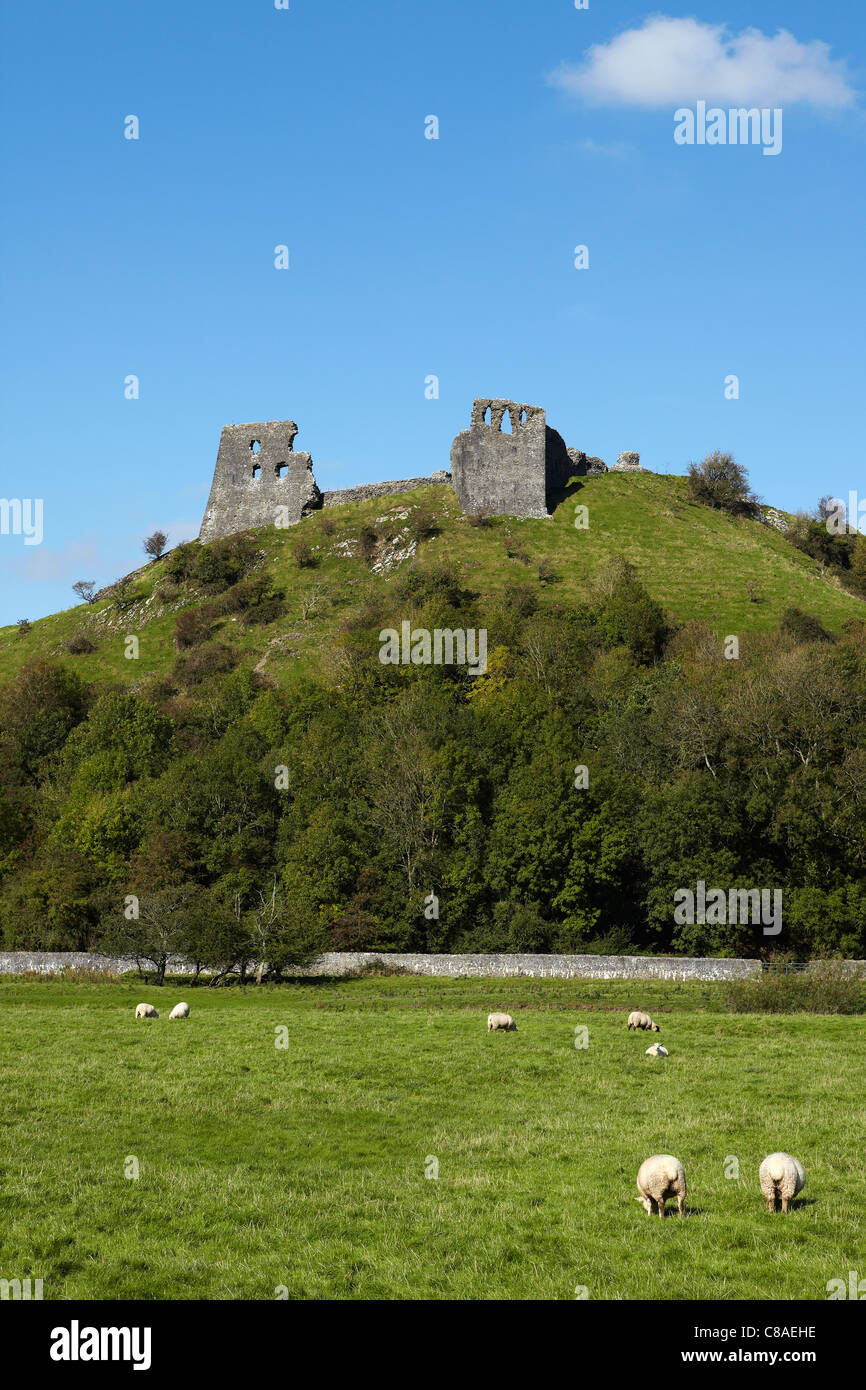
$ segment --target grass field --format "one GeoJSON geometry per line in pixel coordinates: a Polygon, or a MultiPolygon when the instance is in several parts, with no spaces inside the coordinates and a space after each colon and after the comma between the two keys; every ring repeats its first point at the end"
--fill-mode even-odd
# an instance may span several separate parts
{"type": "Polygon", "coordinates": [[[4,1080],[0,1125],[0,1278],[42,1278],[45,1298],[273,1299],[282,1287],[292,1299],[572,1299],[581,1285],[592,1299],[826,1299],[828,1280],[866,1269],[866,1055],[863,1017],[726,1014],[715,986],[374,978],[245,991],[9,980],[0,981],[0,1051],[4,1080]],[[686,1219],[651,1220],[634,1199],[638,1164],[654,1152],[672,1152],[685,1164],[689,1187],[686,1219]],[[756,1181],[759,1161],[776,1148],[790,1151],[806,1164],[807,1188],[789,1216],[768,1216],[756,1181]],[[652,1010],[671,1055],[665,1062],[644,1056],[649,1038],[624,1029],[629,1007],[652,1010]],[[486,1034],[486,1013],[495,1007],[516,1013],[519,1032],[486,1034]],[[134,1022],[134,1004],[150,998],[162,1014],[156,1023],[134,1022]],[[188,1022],[169,1022],[169,1009],[183,997],[192,1005],[188,1022]],[[579,1025],[588,1027],[588,1048],[574,1046],[579,1025]],[[725,1176],[737,1158],[740,1180],[725,1176]]]}

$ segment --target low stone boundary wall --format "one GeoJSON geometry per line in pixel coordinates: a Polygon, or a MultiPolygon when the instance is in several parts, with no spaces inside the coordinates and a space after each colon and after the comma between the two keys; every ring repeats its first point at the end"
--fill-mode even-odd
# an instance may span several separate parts
{"type": "Polygon", "coordinates": [[[300,973],[307,975],[343,975],[377,962],[416,974],[452,977],[504,978],[513,977],[593,979],[727,980],[745,978],[760,974],[760,962],[740,959],[665,957],[625,957],[594,955],[486,954],[447,955],[425,954],[328,953],[319,957],[300,973]]]}
{"type": "MultiPolygon", "coordinates": [[[[510,954],[435,954],[349,953],[325,953],[293,973],[297,976],[343,976],[372,965],[380,964],[420,975],[460,978],[563,978],[609,980],[622,979],[679,981],[683,980],[722,981],[760,976],[760,961],[734,958],[709,958],[573,955],[510,954]]],[[[59,974],[66,970],[85,970],[108,974],[122,974],[136,971],[135,960],[84,953],[10,952],[0,954],[0,974],[59,974]]],[[[192,973],[193,966],[179,958],[172,958],[168,974],[192,973]]],[[[847,961],[842,963],[854,973],[866,975],[866,961],[847,961]]]]}

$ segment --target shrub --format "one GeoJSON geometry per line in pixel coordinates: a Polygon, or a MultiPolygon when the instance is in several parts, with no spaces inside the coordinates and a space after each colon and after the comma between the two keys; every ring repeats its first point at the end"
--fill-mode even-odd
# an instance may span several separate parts
{"type": "Polygon", "coordinates": [[[27,618],[21,618],[17,620],[17,634],[19,638],[23,638],[29,635],[32,630],[32,624],[27,618]]]}
{"type": "Polygon", "coordinates": [[[169,603],[177,601],[180,597],[183,591],[182,586],[176,582],[171,577],[159,583],[154,592],[156,597],[160,602],[169,603]]]}
{"type": "Polygon", "coordinates": [[[507,584],[504,590],[504,602],[507,609],[521,618],[531,617],[536,611],[538,604],[535,592],[530,586],[521,584],[507,584]]]}
{"type": "Polygon", "coordinates": [[[747,470],[736,462],[732,455],[716,450],[698,464],[689,464],[689,496],[694,500],[716,509],[724,510],[732,514],[755,517],[758,513],[758,500],[749,488],[747,470]]]}
{"type": "Polygon", "coordinates": [[[222,595],[219,604],[220,610],[224,613],[239,613],[262,602],[271,582],[269,575],[265,574],[235,584],[222,595]]]}
{"type": "Polygon", "coordinates": [[[492,515],[490,509],[485,507],[480,507],[468,516],[469,524],[474,527],[481,528],[487,528],[492,526],[492,515]]]}
{"type": "Polygon", "coordinates": [[[191,579],[194,575],[199,554],[201,549],[198,542],[188,541],[177,546],[167,558],[165,570],[165,575],[177,582],[191,579]]]}
{"type": "Polygon", "coordinates": [[[525,549],[521,541],[512,536],[507,535],[503,542],[506,555],[510,558],[525,564],[530,564],[530,558],[525,549]]]}
{"type": "Polygon", "coordinates": [[[539,581],[550,584],[557,582],[559,577],[550,559],[542,559],[538,564],[537,569],[537,573],[539,581]]]}
{"type": "Polygon", "coordinates": [[[436,519],[432,512],[423,508],[415,509],[409,518],[408,527],[411,537],[418,543],[439,534],[439,527],[436,519]]]}
{"type": "Polygon", "coordinates": [[[178,650],[184,650],[207,641],[212,634],[213,624],[213,609],[206,612],[202,609],[189,609],[179,614],[175,622],[174,631],[174,641],[178,650]]]}
{"type": "Polygon", "coordinates": [[[318,558],[315,553],[309,542],[303,539],[299,539],[292,548],[292,557],[299,568],[308,568],[315,567],[318,563],[318,558]]]}
{"type": "Polygon", "coordinates": [[[209,643],[177,658],[174,665],[174,676],[180,681],[189,685],[199,684],[208,677],[226,673],[232,670],[237,663],[238,655],[234,649],[219,643],[209,643]]]}
{"type": "Polygon", "coordinates": [[[66,643],[66,647],[69,652],[74,655],[80,655],[92,653],[96,648],[84,631],[79,631],[69,638],[66,643]]]}
{"type": "Polygon", "coordinates": [[[245,576],[257,561],[259,551],[256,542],[249,536],[238,535],[221,538],[197,550],[192,577],[198,580],[204,587],[214,591],[223,590],[235,584],[245,576]]]}
{"type": "Polygon", "coordinates": [[[860,1014],[866,1012],[866,983],[855,975],[842,961],[814,962],[806,971],[796,974],[768,972],[754,979],[730,982],[725,995],[725,1006],[730,1013],[780,1013],[803,1012],[819,1014],[860,1014]]]}
{"type": "Polygon", "coordinates": [[[397,599],[422,606],[430,601],[436,600],[458,609],[476,596],[462,586],[462,572],[455,566],[443,560],[433,565],[423,566],[413,564],[402,571],[394,581],[394,594],[397,599]]]}
{"type": "Polygon", "coordinates": [[[265,625],[275,621],[286,613],[286,604],[279,596],[272,596],[248,608],[243,614],[242,625],[246,627],[257,625],[265,625]]]}
{"type": "Polygon", "coordinates": [[[784,610],[781,623],[781,631],[786,635],[801,643],[817,641],[826,642],[833,642],[833,637],[823,626],[819,619],[795,606],[790,606],[784,610]]]}

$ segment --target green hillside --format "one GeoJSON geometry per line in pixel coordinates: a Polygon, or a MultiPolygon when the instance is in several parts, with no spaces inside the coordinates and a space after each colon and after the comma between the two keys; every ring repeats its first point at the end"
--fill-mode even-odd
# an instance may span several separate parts
{"type": "MultiPolygon", "coordinates": [[[[688,500],[686,478],[672,475],[610,473],[573,482],[550,522],[495,517],[482,527],[461,515],[451,488],[443,485],[424,487],[410,493],[325,509],[287,530],[268,528],[252,533],[263,549],[263,562],[285,599],[285,613],[272,622],[245,628],[238,617],[221,617],[214,635],[236,648],[242,658],[278,680],[292,672],[320,670],[331,648],[331,638],[372,589],[378,590],[415,556],[422,562],[446,561],[459,567],[465,584],[480,595],[478,609],[483,618],[485,599],[496,600],[509,583],[534,587],[540,607],[580,599],[616,555],[632,561],[644,586],[678,624],[699,618],[721,635],[743,635],[776,627],[785,608],[794,604],[819,618],[827,630],[838,633],[846,619],[863,616],[863,600],[843,591],[819,564],[795,548],[772,526],[730,516],[688,500]],[[432,533],[415,542],[412,533],[421,517],[430,520],[432,533]],[[575,528],[575,507],[588,508],[588,528],[575,528]],[[298,545],[310,547],[310,564],[298,565],[298,545]],[[365,526],[376,533],[367,539],[368,555],[361,554],[365,526]],[[552,574],[540,580],[538,566],[546,564],[552,574]]],[[[168,556],[133,574],[127,605],[121,612],[112,596],[37,621],[23,638],[14,625],[0,629],[0,684],[34,657],[69,660],[86,680],[110,677],[131,683],[168,672],[177,656],[172,634],[178,613],[207,599],[191,585],[165,585],[168,556]],[[95,650],[72,656],[66,644],[83,632],[95,650]],[[125,658],[125,637],[139,637],[137,661],[125,658]]]]}

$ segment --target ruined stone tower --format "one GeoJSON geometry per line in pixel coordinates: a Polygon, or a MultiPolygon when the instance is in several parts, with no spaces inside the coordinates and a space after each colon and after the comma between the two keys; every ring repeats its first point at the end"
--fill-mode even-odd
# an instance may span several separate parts
{"type": "MultiPolygon", "coordinates": [[[[463,514],[484,513],[522,518],[548,518],[571,477],[609,472],[604,460],[567,447],[559,433],[547,425],[544,409],[504,399],[479,398],[474,401],[470,428],[456,435],[451,448],[451,474],[440,470],[430,476],[376,483],[321,493],[313,475],[311,454],[293,451],[298,427],[292,420],[230,425],[223,427],[212,485],[200,532],[203,543],[259,526],[294,526],[308,513],[324,506],[342,506],[369,498],[407,493],[423,486],[452,484],[463,514]]],[[[642,472],[638,453],[622,453],[612,471],[642,472]]]]}
{"type": "Polygon", "coordinates": [[[212,485],[200,532],[200,539],[205,542],[250,528],[271,525],[287,526],[297,523],[306,512],[321,506],[321,495],[314,479],[310,453],[294,452],[293,443],[299,427],[292,421],[271,421],[223,427],[212,485]]]}
{"type": "Polygon", "coordinates": [[[572,471],[572,464],[562,437],[547,425],[544,409],[501,399],[480,399],[474,401],[470,429],[457,435],[451,449],[452,483],[462,511],[467,514],[482,510],[492,514],[522,517],[546,517],[550,514],[553,491],[566,486],[572,471]]]}

